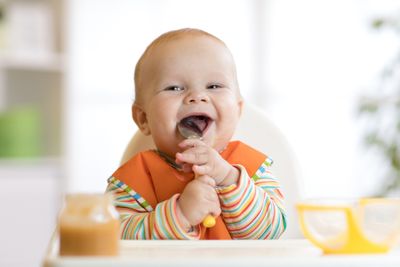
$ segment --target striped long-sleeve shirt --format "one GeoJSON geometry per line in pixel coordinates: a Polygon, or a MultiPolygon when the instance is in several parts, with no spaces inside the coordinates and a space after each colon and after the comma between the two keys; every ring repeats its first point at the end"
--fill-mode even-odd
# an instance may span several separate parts
{"type": "MultiPolygon", "coordinates": [[[[278,183],[269,170],[270,161],[268,157],[252,177],[248,175],[245,168],[240,165],[234,165],[239,168],[241,173],[237,183],[226,187],[217,187],[216,191],[219,197],[222,211],[221,215],[230,234],[232,239],[276,239],[284,232],[286,225],[283,198],[278,183]]],[[[180,194],[175,194],[171,198],[159,203],[154,208],[130,187],[114,177],[109,177],[107,191],[114,193],[115,197],[115,204],[120,214],[122,239],[200,239],[200,227],[194,227],[192,231],[187,232],[183,229],[176,212],[178,199],[180,194]]]]}

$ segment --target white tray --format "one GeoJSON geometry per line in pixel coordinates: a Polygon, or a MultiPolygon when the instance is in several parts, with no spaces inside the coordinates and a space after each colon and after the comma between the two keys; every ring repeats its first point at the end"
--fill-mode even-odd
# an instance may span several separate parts
{"type": "Polygon", "coordinates": [[[62,257],[58,256],[59,246],[58,237],[54,236],[51,241],[48,252],[44,260],[43,267],[99,267],[108,266],[112,267],[167,266],[183,266],[187,267],[194,266],[225,266],[229,267],[240,266],[252,267],[263,266],[302,266],[306,267],[319,266],[341,267],[348,266],[367,266],[400,267],[400,247],[396,248],[389,253],[385,254],[341,255],[323,255],[320,250],[311,245],[307,240],[299,239],[288,240],[248,241],[166,241],[144,241],[128,240],[120,241],[120,254],[115,257],[62,257]]]}

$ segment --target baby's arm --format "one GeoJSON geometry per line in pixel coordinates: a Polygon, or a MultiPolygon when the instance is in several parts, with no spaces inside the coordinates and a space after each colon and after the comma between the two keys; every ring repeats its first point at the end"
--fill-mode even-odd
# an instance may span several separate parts
{"type": "Polygon", "coordinates": [[[241,175],[237,184],[216,189],[221,202],[222,216],[233,239],[276,239],[283,233],[286,227],[286,217],[283,202],[283,197],[280,191],[278,182],[270,173],[267,159],[259,168],[255,175],[251,179],[248,175],[244,167],[238,166],[241,170],[241,175]]]}
{"type": "MultiPolygon", "coordinates": [[[[124,183],[113,177],[111,177],[106,191],[114,193],[115,199],[115,205],[120,215],[120,235],[121,239],[200,239],[200,233],[196,227],[192,228],[188,223],[183,220],[187,219],[181,213],[180,207],[178,205],[179,193],[169,199],[158,204],[154,209],[142,198],[124,183]]],[[[195,184],[192,189],[197,189],[195,184]]],[[[214,194],[216,195],[215,191],[213,190],[214,194]]]]}

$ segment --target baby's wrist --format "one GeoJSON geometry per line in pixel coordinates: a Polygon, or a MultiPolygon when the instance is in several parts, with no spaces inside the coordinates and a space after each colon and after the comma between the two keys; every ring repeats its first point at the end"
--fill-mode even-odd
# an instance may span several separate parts
{"type": "Polygon", "coordinates": [[[193,227],[187,219],[185,215],[183,213],[179,203],[179,199],[178,198],[176,207],[176,211],[178,218],[179,224],[185,231],[186,232],[191,232],[193,231],[193,227]]]}
{"type": "Polygon", "coordinates": [[[230,165],[231,167],[224,179],[218,184],[218,186],[223,187],[228,186],[233,184],[237,184],[238,180],[240,176],[240,169],[239,169],[234,166],[230,165]]]}

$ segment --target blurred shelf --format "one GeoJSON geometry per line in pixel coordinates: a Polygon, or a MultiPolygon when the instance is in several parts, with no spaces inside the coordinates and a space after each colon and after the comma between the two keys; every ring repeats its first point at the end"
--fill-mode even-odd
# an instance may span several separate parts
{"type": "Polygon", "coordinates": [[[52,178],[56,178],[61,177],[62,172],[61,168],[62,166],[61,159],[54,157],[44,157],[42,158],[15,158],[0,158],[0,180],[5,179],[36,178],[45,179],[52,178]]]}
{"type": "Polygon", "coordinates": [[[60,72],[64,71],[64,56],[60,54],[53,53],[43,54],[36,54],[38,55],[30,54],[16,54],[4,52],[0,52],[0,68],[5,69],[30,70],[41,71],[60,72]]]}

